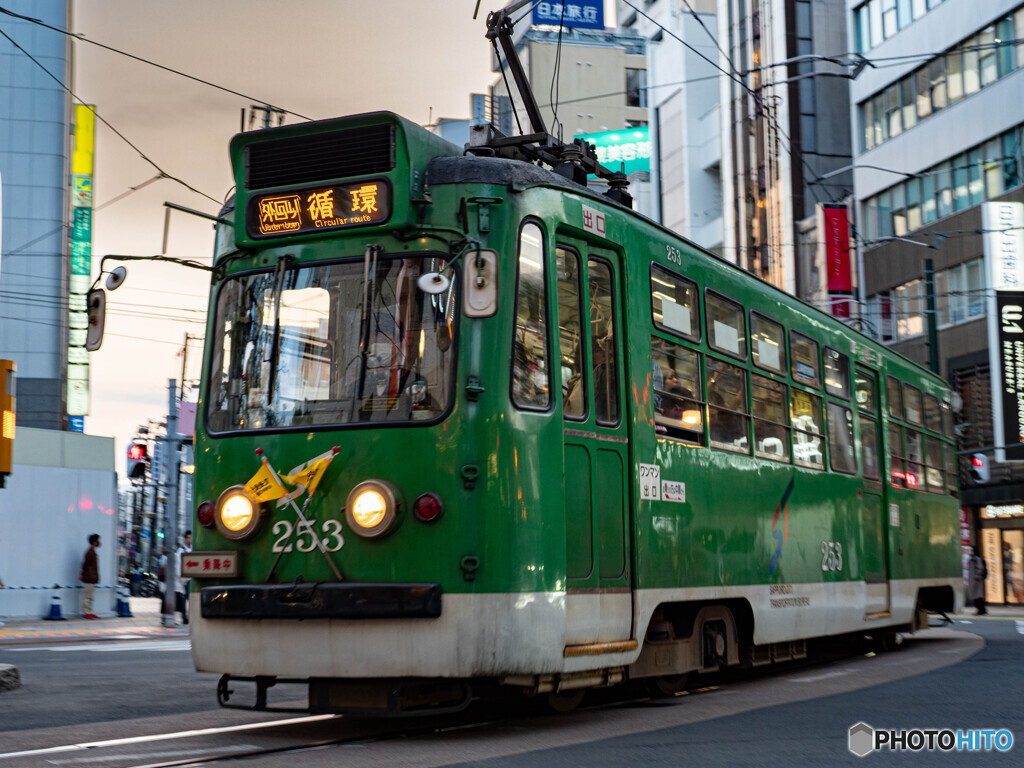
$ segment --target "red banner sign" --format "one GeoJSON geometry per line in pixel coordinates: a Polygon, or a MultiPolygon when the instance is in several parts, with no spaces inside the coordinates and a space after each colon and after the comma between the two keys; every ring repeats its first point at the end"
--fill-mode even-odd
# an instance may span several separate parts
{"type": "Polygon", "coordinates": [[[828,292],[847,292],[853,290],[850,254],[850,239],[847,207],[842,205],[835,206],[823,205],[825,249],[828,279],[828,292]]]}

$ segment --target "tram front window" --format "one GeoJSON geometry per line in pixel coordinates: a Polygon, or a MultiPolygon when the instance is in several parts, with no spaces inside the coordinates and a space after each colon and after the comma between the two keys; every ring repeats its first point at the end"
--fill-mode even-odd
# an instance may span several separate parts
{"type": "Polygon", "coordinates": [[[450,404],[455,351],[452,337],[456,308],[456,280],[441,294],[431,295],[418,290],[416,283],[421,274],[438,271],[444,262],[433,257],[382,258],[354,262],[292,266],[279,274],[272,270],[225,279],[218,296],[208,399],[207,428],[215,432],[375,422],[406,422],[432,419],[442,414],[450,404]]]}

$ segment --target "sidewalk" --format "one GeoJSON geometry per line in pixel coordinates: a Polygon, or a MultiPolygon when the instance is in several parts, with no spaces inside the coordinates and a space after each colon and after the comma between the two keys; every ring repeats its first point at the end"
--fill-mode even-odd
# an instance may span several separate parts
{"type": "Polygon", "coordinates": [[[987,607],[988,614],[978,617],[973,606],[965,606],[962,612],[958,614],[952,614],[952,618],[965,619],[972,619],[976,618],[980,620],[989,619],[1011,619],[1024,620],[1024,605],[1020,604],[1011,604],[1007,605],[997,604],[994,605],[990,604],[987,607]]]}
{"type": "Polygon", "coordinates": [[[161,603],[159,598],[145,598],[131,597],[130,602],[131,617],[119,617],[111,613],[101,614],[99,619],[91,620],[83,619],[80,614],[64,615],[64,620],[52,621],[40,617],[5,620],[0,629],[0,647],[17,645],[21,646],[57,642],[80,642],[84,639],[97,640],[125,639],[129,637],[187,637],[189,628],[178,620],[173,628],[162,626],[161,603]]]}

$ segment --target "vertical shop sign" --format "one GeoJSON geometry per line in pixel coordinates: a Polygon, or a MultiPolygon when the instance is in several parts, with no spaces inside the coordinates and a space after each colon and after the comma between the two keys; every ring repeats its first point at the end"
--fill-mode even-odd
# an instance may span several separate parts
{"type": "Polygon", "coordinates": [[[67,356],[67,383],[66,408],[68,416],[88,416],[90,404],[89,377],[89,353],[85,348],[88,325],[87,296],[91,283],[91,261],[93,190],[95,112],[93,105],[75,105],[74,151],[72,157],[72,206],[71,267],[69,281],[69,325],[67,356]]]}
{"type": "Polygon", "coordinates": [[[994,461],[1024,461],[1024,321],[1021,316],[1024,305],[1024,236],[1024,204],[1012,202],[990,202],[982,204],[982,226],[984,234],[984,256],[988,281],[988,332],[992,401],[993,429],[996,445],[994,461]]]}

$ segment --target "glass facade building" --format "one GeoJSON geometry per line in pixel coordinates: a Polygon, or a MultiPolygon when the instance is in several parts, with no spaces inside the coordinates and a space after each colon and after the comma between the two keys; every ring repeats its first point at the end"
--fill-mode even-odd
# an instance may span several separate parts
{"type": "MultiPolygon", "coordinates": [[[[67,343],[68,208],[70,160],[70,97],[61,83],[70,84],[71,66],[69,37],[33,23],[4,15],[0,23],[10,39],[0,38],[0,180],[2,184],[3,222],[0,249],[0,358],[14,359],[18,367],[18,426],[65,429],[64,387],[67,343]]],[[[70,23],[70,4],[62,0],[7,0],[3,7],[61,29],[67,29],[70,23]]]]}

